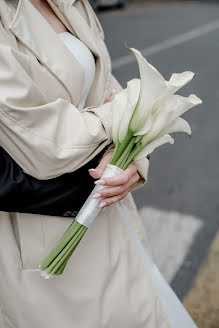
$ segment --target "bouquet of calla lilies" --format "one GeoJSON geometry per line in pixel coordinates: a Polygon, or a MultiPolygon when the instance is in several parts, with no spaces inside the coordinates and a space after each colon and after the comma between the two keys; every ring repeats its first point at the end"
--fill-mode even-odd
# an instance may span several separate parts
{"type": "MultiPolygon", "coordinates": [[[[201,99],[194,95],[186,97],[174,94],[182,87],[192,80],[194,73],[190,72],[184,72],[180,74],[173,74],[168,82],[163,77],[141,54],[138,50],[131,48],[131,50],[136,57],[138,63],[140,74],[140,79],[133,79],[127,83],[127,88],[118,93],[112,102],[104,105],[112,107],[113,119],[112,134],[113,136],[114,150],[112,157],[102,177],[111,177],[122,172],[135,159],[144,158],[155,150],[154,149],[166,143],[174,144],[174,141],[170,134],[176,132],[184,132],[191,136],[191,128],[187,121],[180,117],[184,113],[193,107],[202,103],[201,99]]],[[[105,187],[97,184],[91,194],[70,226],[58,242],[45,259],[40,263],[41,275],[47,278],[62,274],[69,259],[86,232],[89,226],[97,216],[101,210],[98,206],[99,200],[91,197],[99,190],[105,187]]]]}

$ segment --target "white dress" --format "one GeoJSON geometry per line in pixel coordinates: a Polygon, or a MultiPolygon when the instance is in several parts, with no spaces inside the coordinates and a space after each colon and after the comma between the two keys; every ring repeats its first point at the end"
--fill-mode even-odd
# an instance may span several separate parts
{"type": "MultiPolygon", "coordinates": [[[[88,95],[94,79],[95,75],[95,61],[93,55],[83,42],[82,42],[72,34],[69,32],[64,32],[60,34],[58,34],[60,38],[78,61],[80,63],[84,70],[85,74],[84,84],[82,94],[78,108],[79,110],[83,109],[88,95]]],[[[71,77],[74,78],[74,76],[71,77]]]]}

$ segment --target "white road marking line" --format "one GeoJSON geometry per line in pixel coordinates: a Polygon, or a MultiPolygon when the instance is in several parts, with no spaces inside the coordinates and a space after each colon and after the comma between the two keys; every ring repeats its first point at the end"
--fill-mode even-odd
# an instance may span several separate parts
{"type": "Polygon", "coordinates": [[[170,283],[177,271],[184,261],[187,254],[196,235],[204,223],[199,218],[189,215],[182,214],[177,212],[172,212],[160,210],[149,207],[144,207],[139,211],[144,224],[154,260],[160,270],[168,282],[170,283]]]}
{"type": "MultiPolygon", "coordinates": [[[[219,20],[216,20],[204,25],[190,30],[190,31],[175,36],[171,38],[155,44],[145,48],[141,50],[143,56],[147,57],[160,52],[182,44],[195,39],[202,36],[219,29],[219,20]]],[[[115,70],[136,61],[135,57],[131,54],[119,58],[114,60],[112,63],[112,69],[115,70]]]]}

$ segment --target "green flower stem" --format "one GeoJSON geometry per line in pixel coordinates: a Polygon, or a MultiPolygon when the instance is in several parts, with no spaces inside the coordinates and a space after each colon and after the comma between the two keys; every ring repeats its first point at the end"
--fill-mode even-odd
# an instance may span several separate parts
{"type": "Polygon", "coordinates": [[[68,243],[75,234],[80,228],[82,225],[75,220],[74,220],[67,230],[54,247],[50,252],[46,258],[41,261],[40,266],[41,270],[45,270],[52,262],[63,249],[68,243]]]}
{"type": "Polygon", "coordinates": [[[72,251],[66,259],[59,267],[57,271],[56,271],[54,275],[61,275],[63,272],[68,262],[68,261],[73,253],[75,249],[72,250],[72,251]]]}
{"type": "Polygon", "coordinates": [[[116,154],[120,145],[119,141],[117,141],[117,144],[116,142],[115,147],[111,158],[110,161],[113,161],[116,154]]]}
{"type": "Polygon", "coordinates": [[[137,144],[131,153],[128,159],[123,166],[124,167],[120,167],[124,170],[126,169],[128,165],[132,162],[137,155],[142,149],[142,145],[140,143],[138,146],[137,144]]]}
{"type": "Polygon", "coordinates": [[[70,255],[71,255],[83,237],[86,231],[86,229],[82,228],[78,234],[74,236],[74,237],[72,241],[71,245],[64,255],[62,255],[62,256],[58,263],[54,266],[52,270],[48,268],[48,272],[47,270],[45,270],[49,273],[53,275],[54,274],[56,274],[56,272],[65,261],[66,260],[68,260],[70,255]]]}
{"type": "Polygon", "coordinates": [[[83,233],[80,239],[79,241],[78,239],[78,243],[72,248],[72,250],[63,263],[59,266],[58,270],[53,274],[55,275],[61,275],[63,272],[65,268],[67,263],[68,263],[68,261],[74,252],[77,247],[77,246],[83,237],[87,230],[86,226],[85,228],[84,226],[83,230],[82,234],[83,233]]]}
{"type": "Polygon", "coordinates": [[[136,139],[135,135],[134,137],[132,137],[129,143],[124,151],[118,160],[115,164],[116,166],[121,167],[122,167],[122,164],[124,164],[128,158],[130,153],[131,153],[132,149],[136,139]]]}
{"type": "Polygon", "coordinates": [[[56,272],[55,275],[61,275],[63,272],[65,268],[70,257],[73,253],[73,250],[72,253],[70,255],[59,268],[56,272]]]}
{"type": "Polygon", "coordinates": [[[63,249],[56,257],[52,262],[47,268],[46,271],[49,273],[53,271],[53,269],[59,261],[63,259],[65,255],[71,247],[74,242],[75,239],[80,235],[81,231],[82,228],[83,230],[83,226],[81,225],[80,229],[74,234],[76,235],[73,235],[71,239],[68,243],[63,249]]]}
{"type": "Polygon", "coordinates": [[[110,161],[110,164],[115,165],[115,164],[123,153],[130,141],[130,140],[133,136],[133,132],[130,130],[129,129],[126,135],[126,136],[123,141],[120,145],[113,158],[114,159],[110,161]]]}
{"type": "MultiPolygon", "coordinates": [[[[59,268],[55,273],[55,275],[61,275],[63,272],[65,268],[67,263],[68,263],[68,261],[72,255],[76,248],[77,247],[73,247],[72,251],[68,256],[65,261],[61,264],[59,268]]],[[[88,228],[84,226],[83,227],[84,235],[85,233],[86,232],[88,228]]]]}
{"type": "Polygon", "coordinates": [[[136,148],[137,147],[141,145],[142,147],[142,143],[140,139],[136,144],[136,148]]]}

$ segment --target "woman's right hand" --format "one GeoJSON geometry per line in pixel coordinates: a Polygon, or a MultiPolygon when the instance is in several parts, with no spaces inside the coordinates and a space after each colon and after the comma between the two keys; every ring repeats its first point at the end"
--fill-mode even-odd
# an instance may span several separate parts
{"type": "MultiPolygon", "coordinates": [[[[140,178],[139,174],[138,174],[136,165],[132,162],[123,172],[116,176],[110,178],[106,178],[96,181],[96,184],[102,185],[108,187],[97,191],[93,196],[93,198],[100,198],[99,207],[103,208],[111,205],[125,198],[128,194],[134,187],[140,178]]],[[[105,154],[97,167],[94,169],[89,170],[90,175],[95,179],[100,179],[109,162],[112,155],[111,151],[105,154]]]]}

